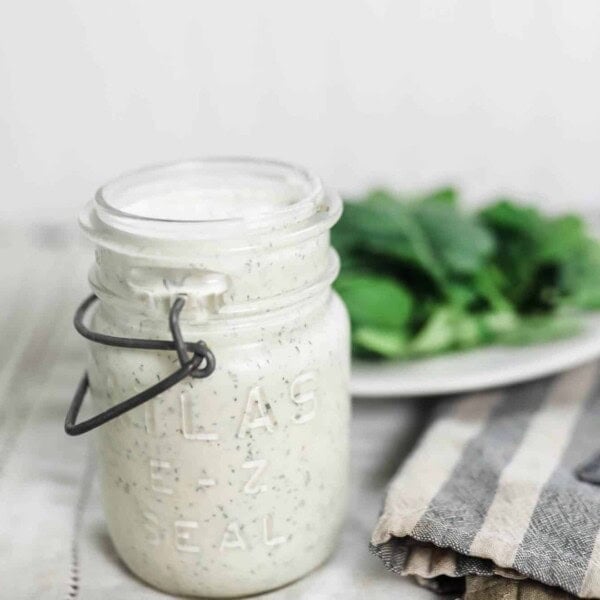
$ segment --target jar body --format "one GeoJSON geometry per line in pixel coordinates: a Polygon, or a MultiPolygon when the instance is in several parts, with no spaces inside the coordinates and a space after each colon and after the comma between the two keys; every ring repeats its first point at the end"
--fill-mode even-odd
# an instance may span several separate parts
{"type": "MultiPolygon", "coordinates": [[[[186,303],[178,318],[184,341],[204,341],[216,359],[216,369],[206,378],[187,377],[158,396],[100,427],[98,434],[102,494],[108,528],[117,552],[134,573],[154,586],[174,594],[225,597],[259,593],[291,582],[321,564],[332,551],[344,516],[348,475],[349,425],[349,323],[345,308],[330,286],[338,271],[338,259],[329,242],[329,230],[342,211],[340,198],[324,189],[319,180],[301,169],[272,161],[213,159],[152,168],[125,176],[103,187],[81,216],[80,224],[96,244],[96,262],[89,280],[101,302],[91,321],[93,330],[123,338],[171,340],[168,318],[174,300],[183,297],[186,303]]],[[[181,367],[175,351],[142,350],[91,344],[88,375],[95,412],[100,412],[156,384],[181,367]]]]}
{"type": "MultiPolygon", "coordinates": [[[[218,597],[251,594],[284,585],[320,565],[332,551],[344,515],[348,472],[349,400],[348,393],[349,359],[348,322],[345,309],[336,295],[329,292],[296,309],[293,318],[280,319],[240,333],[222,327],[212,333],[198,326],[182,330],[187,340],[204,339],[217,357],[217,369],[208,379],[188,379],[98,431],[102,494],[109,530],[118,553],[133,572],[156,587],[177,594],[218,597]]],[[[121,349],[91,345],[90,382],[96,410],[100,410],[151,385],[177,368],[176,353],[121,349]]],[[[103,306],[94,317],[94,328],[113,335],[139,337],[144,323],[103,306]]]]}

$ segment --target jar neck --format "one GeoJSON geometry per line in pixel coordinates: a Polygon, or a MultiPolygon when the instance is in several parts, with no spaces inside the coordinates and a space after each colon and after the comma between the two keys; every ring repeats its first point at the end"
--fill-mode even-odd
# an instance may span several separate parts
{"type": "Polygon", "coordinates": [[[329,230],[341,214],[341,201],[337,195],[325,189],[319,179],[300,168],[278,162],[248,159],[209,159],[154,167],[121,177],[102,188],[80,216],[80,224],[97,246],[96,263],[90,272],[90,283],[103,302],[162,321],[177,296],[187,297],[182,319],[197,323],[255,315],[291,306],[329,286],[338,272],[338,259],[329,242],[329,230]]]}
{"type": "Polygon", "coordinates": [[[158,257],[122,253],[106,247],[97,247],[96,261],[91,270],[89,279],[94,292],[107,304],[125,311],[143,315],[150,320],[164,320],[176,297],[184,296],[187,302],[180,318],[193,324],[230,319],[241,319],[290,307],[319,294],[333,282],[339,270],[339,260],[329,241],[329,232],[325,231],[314,237],[292,244],[245,249],[224,247],[218,252],[207,252],[185,257],[158,257]]]}

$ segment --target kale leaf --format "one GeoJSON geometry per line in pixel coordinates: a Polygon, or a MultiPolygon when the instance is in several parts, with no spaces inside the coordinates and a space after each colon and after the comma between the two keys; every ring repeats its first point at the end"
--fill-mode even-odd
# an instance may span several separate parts
{"type": "Polygon", "coordinates": [[[475,214],[461,209],[456,189],[442,188],[425,195],[408,198],[378,188],[359,200],[346,202],[344,213],[332,232],[332,242],[341,257],[341,273],[334,286],[347,305],[352,324],[352,340],[355,354],[366,357],[411,358],[494,343],[527,344],[573,335],[580,325],[577,312],[600,308],[600,244],[589,236],[581,218],[573,215],[548,217],[535,208],[507,199],[500,199],[475,214]]]}

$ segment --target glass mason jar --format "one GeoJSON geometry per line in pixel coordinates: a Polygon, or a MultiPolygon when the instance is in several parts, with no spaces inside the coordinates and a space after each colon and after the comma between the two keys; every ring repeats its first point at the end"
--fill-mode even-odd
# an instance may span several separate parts
{"type": "MultiPolygon", "coordinates": [[[[243,159],[214,159],[161,166],[126,175],[101,188],[79,218],[83,228],[96,245],[96,261],[90,273],[90,283],[100,302],[91,321],[93,329],[105,334],[134,338],[169,339],[168,312],[178,296],[186,299],[179,321],[184,341],[204,340],[216,358],[216,370],[206,379],[187,378],[155,398],[98,429],[102,497],[108,526],[116,550],[133,572],[157,588],[177,594],[223,597],[257,593],[289,583],[321,564],[332,551],[345,511],[349,437],[349,326],[345,308],[330,286],[338,271],[338,259],[329,242],[329,230],[342,213],[340,197],[324,189],[319,179],[299,168],[278,162],[243,159]]],[[[102,411],[151,386],[177,369],[179,359],[174,351],[117,348],[90,343],[89,382],[95,411],[102,411]]]]}

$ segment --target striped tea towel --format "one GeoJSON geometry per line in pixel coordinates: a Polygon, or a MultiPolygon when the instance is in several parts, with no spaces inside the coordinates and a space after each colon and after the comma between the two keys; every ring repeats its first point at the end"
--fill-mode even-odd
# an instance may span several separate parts
{"type": "Polygon", "coordinates": [[[583,598],[600,598],[600,487],[579,481],[574,474],[575,468],[600,450],[600,370],[597,364],[590,364],[558,376],[490,392],[475,394],[444,405],[414,451],[392,480],[381,516],[372,537],[371,547],[391,571],[404,575],[413,575],[432,584],[470,575],[501,576],[511,578],[527,578],[560,588],[583,598]]]}

